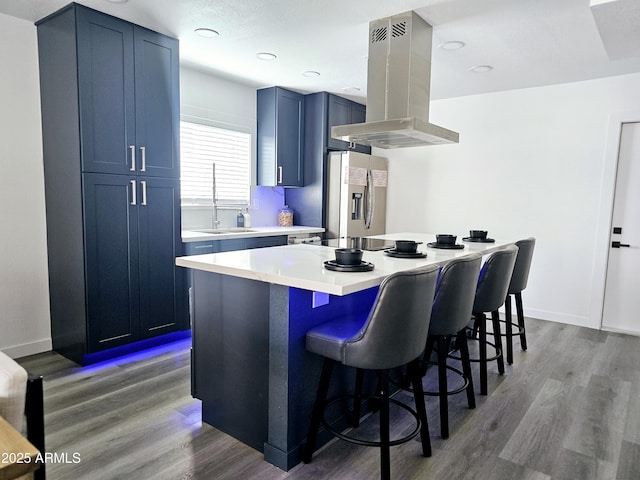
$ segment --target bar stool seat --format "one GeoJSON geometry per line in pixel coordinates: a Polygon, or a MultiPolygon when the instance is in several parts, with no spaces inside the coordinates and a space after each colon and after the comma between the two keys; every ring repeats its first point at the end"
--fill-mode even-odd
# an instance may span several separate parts
{"type": "Polygon", "coordinates": [[[517,335],[520,337],[521,350],[526,351],[527,347],[526,333],[522,300],[522,292],[527,286],[528,280],[535,243],[535,238],[532,237],[515,242],[515,245],[519,247],[512,276],[507,292],[507,296],[505,302],[505,330],[507,358],[507,363],[513,364],[513,337],[517,335]],[[517,323],[514,324],[512,320],[512,296],[515,297],[517,319],[517,323]],[[515,332],[513,329],[514,325],[516,328],[515,332]]]}
{"type": "Polygon", "coordinates": [[[488,257],[482,267],[478,281],[472,312],[474,319],[474,331],[477,327],[479,334],[479,358],[470,360],[479,363],[480,377],[480,391],[481,395],[487,395],[487,365],[489,361],[497,360],[499,374],[504,374],[504,362],[502,350],[499,315],[498,310],[504,304],[512,274],[518,250],[517,245],[510,245],[495,252],[488,257]],[[487,340],[486,321],[488,312],[490,312],[493,326],[493,335],[495,344],[489,344],[487,340]],[[487,344],[495,347],[495,355],[487,358],[487,344]]]}
{"type": "Polygon", "coordinates": [[[306,335],[306,347],[308,351],[324,357],[322,370],[306,443],[303,452],[303,462],[310,463],[314,450],[316,437],[321,424],[330,431],[345,440],[362,445],[380,447],[381,478],[390,479],[390,446],[406,442],[420,433],[423,456],[431,456],[431,449],[426,412],[419,369],[419,358],[424,350],[438,273],[438,266],[427,266],[421,268],[395,273],[387,277],[381,284],[374,304],[367,318],[362,320],[352,319],[346,321],[339,319],[328,322],[312,329],[306,335]],[[378,387],[375,394],[364,396],[375,398],[379,406],[380,442],[364,441],[353,436],[333,431],[324,417],[325,408],[337,399],[327,400],[332,371],[337,363],[356,369],[356,393],[346,397],[356,397],[356,404],[359,404],[359,384],[363,370],[374,370],[378,376],[378,387]],[[414,388],[415,411],[389,396],[389,370],[406,366],[414,388]],[[398,439],[390,439],[389,412],[389,403],[395,404],[408,411],[417,419],[413,432],[398,439]]]}
{"type": "Polygon", "coordinates": [[[448,415],[448,395],[456,394],[466,390],[469,409],[476,406],[466,332],[466,326],[471,316],[481,262],[481,254],[452,260],[442,267],[438,281],[434,300],[423,362],[422,374],[426,374],[426,364],[430,362],[431,354],[437,344],[438,391],[425,391],[425,395],[439,396],[440,412],[441,438],[448,438],[449,434],[448,415]],[[456,341],[456,347],[460,352],[460,359],[462,363],[462,371],[448,365],[446,361],[450,348],[451,340],[455,335],[456,341]],[[462,385],[448,391],[447,369],[456,373],[462,377],[462,385]]]}

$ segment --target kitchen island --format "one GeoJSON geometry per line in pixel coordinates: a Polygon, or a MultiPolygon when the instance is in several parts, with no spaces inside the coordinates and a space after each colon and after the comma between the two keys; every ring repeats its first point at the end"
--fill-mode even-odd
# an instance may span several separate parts
{"type": "MultiPolygon", "coordinates": [[[[433,234],[403,233],[376,236],[387,240],[406,239],[424,242],[420,249],[428,255],[424,259],[391,258],[382,251],[364,251],[363,260],[375,264],[374,271],[356,273],[334,272],[324,268],[324,262],[335,258],[333,247],[301,244],[176,258],[176,265],[192,269],[193,280],[193,307],[192,394],[202,401],[202,417],[204,421],[264,453],[265,460],[286,471],[299,463],[317,386],[322,359],[305,351],[305,334],[310,328],[333,319],[368,315],[382,280],[392,273],[431,264],[444,264],[450,259],[475,253],[487,254],[514,242],[464,243],[464,250],[446,250],[428,248],[426,244],[436,239],[433,234]]],[[[343,368],[340,380],[333,383],[336,393],[352,381],[353,372],[343,368]]],[[[339,409],[328,414],[337,427],[346,427],[346,412],[339,409]]],[[[332,438],[326,433],[318,437],[318,448],[332,438]]]]}

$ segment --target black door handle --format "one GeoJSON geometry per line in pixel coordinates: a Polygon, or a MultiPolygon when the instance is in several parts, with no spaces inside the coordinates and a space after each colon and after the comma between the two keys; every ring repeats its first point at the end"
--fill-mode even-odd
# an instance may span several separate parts
{"type": "Polygon", "coordinates": [[[630,247],[630,244],[625,244],[621,243],[618,241],[612,241],[611,247],[613,248],[630,247]]]}

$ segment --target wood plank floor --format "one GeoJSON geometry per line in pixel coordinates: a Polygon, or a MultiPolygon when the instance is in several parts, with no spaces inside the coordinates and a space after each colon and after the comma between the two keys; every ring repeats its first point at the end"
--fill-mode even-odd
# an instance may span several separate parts
{"type": "MultiPolygon", "coordinates": [[[[431,436],[435,454],[430,458],[422,458],[417,440],[392,448],[392,476],[396,479],[451,479],[524,480],[597,479],[628,480],[640,478],[640,338],[530,319],[527,320],[529,350],[522,353],[516,340],[513,366],[507,366],[505,376],[499,376],[494,364],[489,367],[489,396],[477,396],[477,409],[467,409],[465,394],[450,397],[450,439],[439,438],[438,403],[435,397],[427,397],[431,436]]],[[[190,397],[189,339],[118,360],[82,368],[51,351],[18,360],[28,371],[44,374],[46,438],[47,452],[80,456],[80,463],[48,463],[48,479],[158,479],[369,479],[379,477],[379,450],[360,447],[336,440],[317,453],[312,462],[284,472],[263,461],[261,454],[200,421],[200,402],[190,397]]],[[[399,433],[411,428],[409,420],[394,412],[393,431],[399,433]]],[[[435,371],[428,372],[424,387],[433,389],[435,371]]],[[[365,421],[363,429],[374,426],[377,419],[374,414],[365,421]]]]}

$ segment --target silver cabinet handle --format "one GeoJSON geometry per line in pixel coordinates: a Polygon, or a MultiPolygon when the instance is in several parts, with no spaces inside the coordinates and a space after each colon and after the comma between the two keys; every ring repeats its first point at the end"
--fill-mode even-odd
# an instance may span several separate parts
{"type": "Polygon", "coordinates": [[[140,147],[141,155],[141,171],[144,172],[146,171],[146,147],[140,147]]]}
{"type": "Polygon", "coordinates": [[[140,182],[142,186],[142,200],[141,205],[146,206],[147,204],[147,185],[146,187],[147,182],[145,181],[140,181],[140,182]]]}
{"type": "Polygon", "coordinates": [[[130,180],[130,182],[132,190],[132,194],[131,205],[134,206],[136,205],[136,200],[137,196],[136,189],[136,181],[134,180],[130,180]]]}
{"type": "Polygon", "coordinates": [[[136,171],[135,162],[135,145],[130,145],[129,147],[131,154],[131,164],[130,171],[136,171]]]}
{"type": "Polygon", "coordinates": [[[284,181],[282,179],[283,177],[283,168],[284,167],[280,166],[278,168],[278,179],[277,183],[280,184],[284,181]]]}

